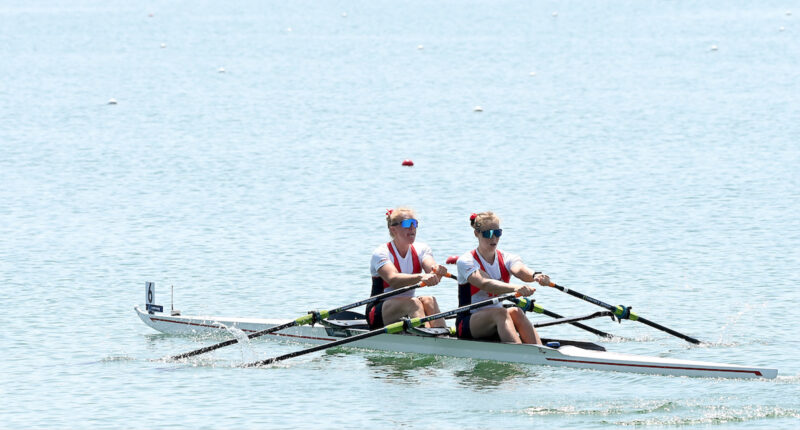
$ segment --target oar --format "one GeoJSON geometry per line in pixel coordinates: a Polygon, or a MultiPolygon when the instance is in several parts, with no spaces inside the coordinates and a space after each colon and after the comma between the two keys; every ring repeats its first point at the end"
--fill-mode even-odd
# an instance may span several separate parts
{"type": "MultiPolygon", "coordinates": [[[[518,300],[515,303],[526,311],[532,311],[538,313],[560,320],[566,318],[554,312],[545,309],[531,301],[531,305],[529,306],[521,302],[527,299],[512,299],[512,301],[518,300]]],[[[567,323],[590,332],[598,336],[608,338],[615,338],[616,336],[583,324],[575,321],[562,321],[555,324],[563,323],[567,323]]],[[[541,326],[553,325],[554,324],[543,323],[541,326]]]]}
{"type": "Polygon", "coordinates": [[[554,283],[550,283],[550,287],[556,288],[566,293],[583,300],[589,302],[613,312],[618,319],[628,319],[640,322],[695,344],[702,343],[696,339],[644,318],[631,311],[631,307],[627,307],[622,305],[617,306],[613,306],[591,297],[565,287],[558,285],[554,283]]]}
{"type": "MultiPolygon", "coordinates": [[[[396,289],[392,291],[373,296],[363,300],[326,311],[321,311],[308,314],[289,322],[256,332],[249,334],[246,338],[251,339],[292,327],[312,324],[331,315],[363,305],[373,303],[418,288],[426,286],[424,282],[396,289]]],[[[227,346],[238,343],[238,339],[235,338],[185,353],[173,356],[168,359],[173,360],[177,360],[198,355],[218,349],[227,346]]],[[[448,273],[443,276],[455,279],[454,275],[448,273]]]]}
{"type": "Polygon", "coordinates": [[[591,314],[581,316],[565,318],[557,319],[541,322],[534,324],[535,328],[545,327],[567,323],[571,323],[575,321],[587,320],[605,316],[610,316],[613,314],[609,311],[597,311],[591,314]]]}
{"type": "MultiPolygon", "coordinates": [[[[613,338],[617,337],[611,334],[594,328],[578,322],[570,322],[570,324],[574,326],[582,329],[592,333],[598,336],[608,338],[613,338]]],[[[551,311],[546,310],[538,307],[539,310],[533,309],[535,313],[536,312],[548,316],[552,318],[559,319],[564,318],[563,316],[551,311]]],[[[456,264],[459,257],[454,255],[447,258],[446,260],[446,264],[456,264]]]]}
{"type": "Polygon", "coordinates": [[[382,328],[374,330],[321,345],[271,358],[246,364],[242,367],[250,367],[266,365],[287,359],[331,348],[364,339],[382,334],[389,334],[398,333],[412,327],[420,327],[425,323],[434,320],[444,318],[474,309],[493,304],[515,297],[515,293],[507,293],[491,299],[486,300],[444,312],[420,318],[407,319],[390,324],[382,328]]]}

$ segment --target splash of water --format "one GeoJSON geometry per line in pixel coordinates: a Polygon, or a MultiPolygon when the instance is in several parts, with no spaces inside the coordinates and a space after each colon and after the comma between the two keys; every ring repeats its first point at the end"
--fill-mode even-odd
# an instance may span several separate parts
{"type": "Polygon", "coordinates": [[[134,361],[135,357],[128,355],[110,355],[106,357],[105,357],[100,360],[101,363],[112,362],[117,362],[134,361]]]}
{"type": "Polygon", "coordinates": [[[241,354],[241,359],[243,363],[251,362],[257,360],[257,355],[252,347],[252,345],[248,336],[244,331],[234,326],[227,326],[219,322],[214,322],[213,324],[223,328],[237,339],[237,346],[239,346],[241,354]]]}
{"type": "Polygon", "coordinates": [[[634,404],[615,402],[601,403],[595,407],[585,408],[579,408],[573,405],[568,406],[550,407],[530,407],[523,410],[522,412],[527,415],[549,416],[570,415],[591,415],[606,416],[628,414],[643,414],[669,412],[679,407],[675,402],[664,400],[649,400],[647,401],[641,401],[634,404]]]}
{"type": "Polygon", "coordinates": [[[735,346],[739,344],[731,339],[734,335],[733,330],[734,328],[742,317],[755,311],[760,312],[767,308],[767,303],[756,304],[746,303],[739,312],[727,318],[727,322],[720,330],[720,334],[717,341],[711,345],[716,346],[735,346]]]}
{"type": "Polygon", "coordinates": [[[642,418],[622,419],[603,419],[602,423],[617,426],[672,426],[734,423],[765,419],[800,418],[800,411],[794,409],[771,405],[750,405],[739,407],[723,406],[690,400],[684,401],[655,400],[631,402],[609,402],[583,408],[572,406],[542,407],[530,407],[520,411],[524,414],[538,416],[600,416],[613,417],[617,415],[640,415],[642,418]]]}
{"type": "Polygon", "coordinates": [[[795,419],[800,417],[800,411],[774,406],[748,406],[740,408],[712,405],[708,405],[696,411],[700,416],[682,416],[678,415],[664,416],[656,416],[647,418],[612,422],[605,423],[620,426],[674,426],[740,423],[756,420],[790,418],[795,419]]]}

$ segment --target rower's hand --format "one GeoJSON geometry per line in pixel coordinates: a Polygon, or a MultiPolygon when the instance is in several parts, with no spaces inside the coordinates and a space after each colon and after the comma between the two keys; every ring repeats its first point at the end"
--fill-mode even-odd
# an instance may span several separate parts
{"type": "Polygon", "coordinates": [[[523,285],[521,286],[517,286],[515,292],[520,296],[526,297],[531,295],[534,294],[534,293],[536,289],[527,285],[523,285]]]}
{"type": "Polygon", "coordinates": [[[431,273],[434,273],[440,277],[440,278],[446,275],[447,275],[448,271],[446,267],[441,265],[435,264],[432,268],[431,273]]]}
{"type": "Polygon", "coordinates": [[[438,284],[440,280],[440,278],[437,274],[433,273],[427,273],[422,276],[421,282],[423,282],[428,286],[433,286],[438,284]]]}
{"type": "Polygon", "coordinates": [[[536,274],[533,279],[535,283],[536,282],[543,286],[550,286],[551,282],[549,276],[545,274],[539,273],[541,274],[536,274]]]}

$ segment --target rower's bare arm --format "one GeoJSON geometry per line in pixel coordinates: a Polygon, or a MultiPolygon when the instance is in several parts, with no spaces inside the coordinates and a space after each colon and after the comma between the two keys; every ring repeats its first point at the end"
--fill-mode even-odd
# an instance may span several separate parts
{"type": "Polygon", "coordinates": [[[511,267],[510,272],[516,277],[524,282],[533,283],[531,282],[536,282],[544,286],[550,286],[550,280],[549,276],[540,272],[538,274],[529,268],[523,263],[519,262],[511,267]]]}
{"type": "Polygon", "coordinates": [[[468,278],[469,283],[480,289],[493,294],[501,294],[513,292],[519,293],[522,296],[530,296],[535,292],[535,288],[525,285],[516,285],[503,282],[502,281],[493,279],[486,274],[483,270],[475,270],[468,278]]]}
{"type": "Polygon", "coordinates": [[[398,288],[416,284],[424,281],[426,285],[431,286],[438,284],[439,278],[434,274],[427,273],[415,274],[407,274],[396,271],[398,270],[391,264],[386,264],[378,269],[378,273],[383,280],[388,283],[391,288],[398,288]]]}
{"type": "Polygon", "coordinates": [[[391,264],[386,264],[378,269],[378,273],[383,280],[393,288],[397,288],[415,284],[421,281],[421,274],[405,274],[400,272],[391,264]]]}

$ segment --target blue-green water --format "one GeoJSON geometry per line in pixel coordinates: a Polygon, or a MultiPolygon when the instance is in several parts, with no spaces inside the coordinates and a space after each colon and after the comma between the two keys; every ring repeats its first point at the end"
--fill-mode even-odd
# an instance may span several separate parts
{"type": "MultiPolygon", "coordinates": [[[[797,2],[520,1],[385,1],[71,2],[6,0],[0,4],[0,280],[4,288],[0,428],[302,428],[613,428],[625,425],[648,427],[789,428],[800,424],[800,384],[797,336],[800,270],[800,46],[797,2]],[[175,307],[187,313],[293,318],[312,308],[329,308],[361,299],[369,293],[368,261],[373,248],[387,239],[383,211],[398,204],[416,207],[421,221],[419,239],[430,244],[440,261],[476,245],[467,221],[469,212],[494,209],[504,221],[501,245],[559,283],[612,303],[631,304],[639,314],[708,342],[698,348],[636,323],[595,322],[596,327],[637,340],[606,344],[615,351],[776,367],[780,377],[770,381],[715,380],[584,371],[344,349],[301,357],[267,369],[238,369],[235,364],[298,349],[300,345],[258,341],[224,349],[184,365],[157,361],[160,357],[197,348],[215,340],[158,335],[139,321],[132,308],[143,301],[145,280],[158,283],[158,301],[169,307],[169,285],[175,285],[175,307]]],[[[539,289],[537,303],[563,314],[578,315],[598,309],[558,291],[539,289]]],[[[443,309],[457,305],[455,285],[446,280],[435,291],[443,309]]],[[[593,340],[591,334],[553,327],[542,334],[593,340]]]]}

